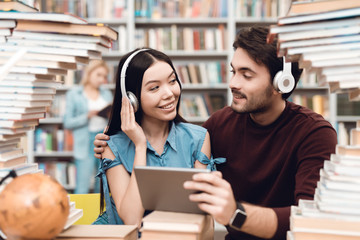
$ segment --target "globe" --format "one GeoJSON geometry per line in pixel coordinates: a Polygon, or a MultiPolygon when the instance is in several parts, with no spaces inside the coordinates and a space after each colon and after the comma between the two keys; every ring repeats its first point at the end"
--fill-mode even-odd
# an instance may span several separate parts
{"type": "Polygon", "coordinates": [[[14,178],[0,193],[0,230],[6,235],[9,240],[20,239],[52,239],[56,236],[63,230],[69,214],[69,201],[66,190],[54,179],[47,175],[39,173],[34,174],[27,174],[14,178]]]}

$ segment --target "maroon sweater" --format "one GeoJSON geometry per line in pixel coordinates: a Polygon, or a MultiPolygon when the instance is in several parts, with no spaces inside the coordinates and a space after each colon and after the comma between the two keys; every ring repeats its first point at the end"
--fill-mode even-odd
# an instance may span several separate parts
{"type": "MultiPolygon", "coordinates": [[[[312,199],[319,176],[319,171],[323,166],[324,160],[329,159],[331,153],[334,153],[337,142],[336,132],[328,122],[320,115],[308,109],[290,102],[286,102],[286,108],[277,120],[268,126],[260,126],[253,121],[248,114],[240,114],[233,111],[230,107],[226,107],[216,112],[204,123],[204,127],[208,129],[211,139],[212,153],[214,157],[223,157],[227,159],[226,163],[218,165],[217,169],[223,173],[223,177],[230,183],[237,201],[243,201],[262,206],[273,208],[278,218],[278,229],[273,239],[286,239],[286,232],[289,228],[290,205],[297,205],[299,199],[312,199]]],[[[260,239],[241,232],[237,232],[229,228],[229,233],[226,239],[260,239]]]]}

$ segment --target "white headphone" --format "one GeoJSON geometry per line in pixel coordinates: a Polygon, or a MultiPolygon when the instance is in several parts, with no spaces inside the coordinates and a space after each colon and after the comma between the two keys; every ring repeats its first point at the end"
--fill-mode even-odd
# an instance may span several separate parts
{"type": "Polygon", "coordinates": [[[129,100],[134,109],[134,113],[135,112],[138,110],[139,106],[139,102],[136,97],[134,93],[130,92],[131,91],[126,92],[125,84],[126,72],[128,66],[133,57],[139,53],[140,52],[148,50],[149,49],[139,49],[130,55],[125,61],[122,67],[120,76],[120,80],[122,96],[127,96],[127,97],[129,100]]]}
{"type": "Polygon", "coordinates": [[[273,80],[273,85],[276,90],[281,93],[288,93],[292,91],[295,86],[295,80],[291,72],[291,62],[288,62],[288,64],[285,60],[285,57],[283,57],[283,71],[281,71],[277,72],[273,80]]]}

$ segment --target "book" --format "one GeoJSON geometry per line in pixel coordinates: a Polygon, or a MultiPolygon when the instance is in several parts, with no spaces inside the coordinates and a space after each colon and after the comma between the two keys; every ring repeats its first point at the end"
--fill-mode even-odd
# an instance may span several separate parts
{"type": "Polygon", "coordinates": [[[143,218],[142,222],[143,224],[142,229],[145,230],[167,231],[184,232],[200,232],[205,222],[206,215],[201,214],[183,213],[178,212],[158,211],[154,211],[143,218]]]}
{"type": "MultiPolygon", "coordinates": [[[[350,145],[360,145],[360,128],[354,128],[350,130],[350,145]]],[[[360,161],[359,162],[360,164],[360,161]]]]}
{"type": "MultiPolygon", "coordinates": [[[[55,69],[59,69],[76,70],[77,68],[77,64],[75,63],[64,62],[56,61],[37,60],[33,59],[25,60],[21,59],[23,60],[19,60],[15,65],[16,66],[29,67],[27,66],[34,67],[51,68],[55,69]]],[[[5,64],[7,60],[8,59],[3,58],[0,58],[0,64],[5,64]]]]}
{"type": "Polygon", "coordinates": [[[60,69],[41,67],[32,67],[28,66],[28,67],[15,66],[10,69],[11,74],[12,73],[22,73],[35,74],[39,74],[58,75],[64,75],[64,77],[67,73],[67,70],[65,69],[60,69]]]}
{"type": "Polygon", "coordinates": [[[189,239],[200,240],[205,240],[213,238],[214,230],[214,223],[212,217],[209,215],[186,213],[175,212],[159,211],[154,211],[143,218],[142,224],[142,239],[145,240],[158,239],[156,240],[174,239],[191,240],[189,239]]]}
{"type": "Polygon", "coordinates": [[[14,20],[2,20],[4,19],[0,20],[0,29],[9,28],[10,28],[12,29],[16,27],[16,21],[14,20]]]}
{"type": "Polygon", "coordinates": [[[116,31],[109,27],[103,24],[94,24],[90,23],[84,24],[77,24],[59,23],[55,22],[35,21],[18,20],[16,30],[26,31],[49,32],[53,32],[69,34],[97,35],[102,36],[108,38],[112,40],[117,40],[118,35],[116,31]]]}
{"type": "Polygon", "coordinates": [[[15,11],[22,12],[39,12],[39,10],[29,5],[24,3],[23,1],[17,0],[1,0],[0,3],[0,9],[2,14],[4,11],[17,12],[15,11]]]}
{"type": "Polygon", "coordinates": [[[17,134],[6,135],[0,135],[0,141],[9,141],[14,139],[18,139],[25,136],[27,134],[21,133],[17,134]]]}
{"type": "MultiPolygon", "coordinates": [[[[101,52],[97,51],[84,49],[64,48],[49,47],[43,46],[30,46],[27,51],[30,53],[41,53],[46,54],[65,55],[70,56],[87,57],[93,59],[100,59],[101,57],[101,52]]],[[[20,47],[17,45],[0,45],[0,49],[6,51],[15,51],[20,47]]],[[[57,74],[59,73],[54,73],[57,74]]]]}
{"type": "Polygon", "coordinates": [[[287,37],[286,33],[287,34],[293,33],[289,36],[302,36],[303,40],[304,39],[316,38],[313,36],[307,36],[305,35],[307,31],[321,31],[326,30],[343,28],[358,25],[360,21],[360,18],[353,18],[349,19],[331,20],[327,21],[311,22],[295,24],[291,25],[270,25],[269,33],[267,39],[267,40],[272,43],[278,33],[281,36],[287,37]],[[295,35],[293,34],[298,33],[295,35]]]}
{"type": "Polygon", "coordinates": [[[11,157],[23,154],[23,149],[16,148],[14,149],[0,151],[0,160],[5,160],[11,158],[11,157]]]}
{"type": "MultiPolygon", "coordinates": [[[[342,190],[338,190],[330,189],[327,188],[322,184],[318,182],[317,187],[315,191],[320,195],[322,199],[351,199],[354,201],[360,201],[360,193],[342,190]]],[[[344,215],[332,214],[321,212],[321,214],[328,218],[329,217],[333,217],[338,218],[343,216],[344,217],[357,217],[353,215],[344,215]]]]}
{"type": "Polygon", "coordinates": [[[3,113],[33,113],[46,112],[46,107],[14,107],[10,108],[6,107],[1,107],[0,105],[0,112],[3,113]]]}
{"type": "Polygon", "coordinates": [[[348,96],[349,94],[349,101],[360,101],[360,89],[354,89],[356,90],[349,91],[348,96]]]}
{"type": "Polygon", "coordinates": [[[356,156],[360,156],[360,146],[341,145],[337,145],[336,148],[336,153],[340,155],[356,156]]]}
{"type": "Polygon", "coordinates": [[[30,40],[30,39],[34,40],[53,41],[75,42],[84,43],[98,43],[108,48],[112,48],[112,42],[110,39],[100,36],[90,35],[68,34],[48,33],[36,32],[20,31],[15,29],[12,34],[12,38],[15,39],[26,39],[30,40]]]}
{"type": "Polygon", "coordinates": [[[360,15],[360,9],[358,6],[357,8],[353,8],[334,11],[325,12],[316,14],[307,14],[295,16],[290,16],[280,17],[278,20],[278,25],[295,24],[295,23],[306,22],[318,21],[325,20],[334,19],[338,19],[350,17],[355,17],[360,15]]]}
{"type": "Polygon", "coordinates": [[[90,43],[74,41],[69,41],[43,40],[35,39],[37,40],[27,39],[20,39],[14,38],[10,37],[12,38],[8,38],[7,43],[10,44],[25,46],[36,46],[55,47],[59,48],[78,49],[84,49],[97,51],[102,52],[106,52],[110,49],[109,48],[97,43],[90,43]]]}
{"type": "Polygon", "coordinates": [[[314,1],[296,1],[292,2],[291,6],[287,14],[289,16],[299,15],[310,14],[317,14],[319,13],[345,9],[360,7],[360,3],[359,1],[349,0],[332,0],[322,1],[316,0],[314,1]]]}
{"type": "Polygon", "coordinates": [[[18,101],[16,100],[29,101],[52,101],[54,98],[54,94],[26,94],[8,93],[1,93],[0,96],[0,101],[3,100],[7,100],[12,101],[10,100],[18,101]]]}
{"type": "Polygon", "coordinates": [[[12,167],[17,165],[22,164],[27,162],[27,158],[26,154],[22,154],[24,155],[19,155],[9,158],[3,158],[5,159],[0,158],[0,168],[7,168],[12,167]]]}
{"type": "Polygon", "coordinates": [[[0,128],[16,128],[29,127],[29,126],[33,127],[38,125],[39,121],[38,119],[33,119],[21,121],[9,120],[4,120],[0,119],[0,128]]]}
{"type": "Polygon", "coordinates": [[[331,161],[325,160],[324,163],[324,168],[323,166],[324,171],[333,173],[335,175],[348,176],[359,177],[359,181],[360,179],[360,161],[359,163],[354,165],[350,164],[338,163],[331,161]]]}
{"type": "Polygon", "coordinates": [[[7,80],[3,80],[0,82],[0,86],[4,86],[23,87],[29,87],[34,88],[38,87],[49,88],[59,88],[63,85],[62,84],[61,82],[45,80],[26,81],[21,81],[9,80],[5,79],[7,80]]]}
{"type": "Polygon", "coordinates": [[[0,134],[9,134],[26,133],[28,131],[34,130],[35,128],[35,126],[24,126],[26,127],[12,128],[4,128],[0,127],[0,134]]]}
{"type": "Polygon", "coordinates": [[[45,113],[43,112],[39,112],[41,113],[1,113],[1,119],[15,120],[30,119],[36,119],[45,118],[45,113]]]}
{"type": "Polygon", "coordinates": [[[6,168],[1,168],[0,171],[0,178],[2,178],[6,176],[7,175],[9,171],[14,170],[18,176],[30,173],[32,173],[38,170],[38,163],[24,163],[17,165],[6,168]]]}
{"type": "Polygon", "coordinates": [[[287,234],[287,240],[314,240],[312,239],[321,240],[358,240],[360,236],[356,235],[348,235],[338,234],[326,233],[320,232],[322,233],[316,232],[301,232],[297,231],[297,232],[288,231],[287,234]]]}
{"type": "Polygon", "coordinates": [[[112,108],[112,104],[109,104],[100,110],[99,111],[97,114],[97,115],[106,119],[108,119],[110,115],[110,112],[112,108]]]}
{"type": "Polygon", "coordinates": [[[56,89],[54,88],[34,87],[30,87],[12,86],[0,86],[0,93],[14,93],[19,94],[23,93],[32,94],[54,94],[56,93],[56,89]]]}
{"type": "Polygon", "coordinates": [[[358,34],[360,30],[359,22],[353,24],[349,23],[351,24],[348,26],[341,26],[337,28],[333,27],[335,26],[330,26],[326,28],[306,30],[301,31],[289,32],[279,33],[277,36],[280,43],[282,42],[299,40],[306,39],[322,38],[331,37],[350,35],[358,34]]]}
{"type": "Polygon", "coordinates": [[[73,225],[67,229],[59,234],[55,239],[64,240],[70,240],[74,239],[89,240],[103,239],[112,240],[137,240],[137,227],[134,225],[73,225]]]}
{"type": "Polygon", "coordinates": [[[78,220],[83,216],[83,209],[78,209],[74,207],[72,208],[70,208],[70,212],[66,223],[64,227],[64,229],[68,229],[71,226],[78,220]]]}
{"type": "MultiPolygon", "coordinates": [[[[32,53],[27,52],[23,57],[22,59],[27,60],[31,60],[29,59],[36,60],[40,60],[65,62],[75,63],[88,64],[90,58],[86,57],[74,56],[69,55],[65,55],[46,53],[32,53]]],[[[2,57],[8,58],[14,54],[15,52],[15,48],[14,50],[0,51],[0,57],[4,58],[2,57]]],[[[9,73],[7,77],[9,77],[9,73]]]]}
{"type": "Polygon", "coordinates": [[[300,208],[296,206],[291,206],[290,225],[290,231],[312,231],[332,233],[338,233],[343,230],[344,234],[350,232],[360,232],[359,223],[360,225],[360,217],[348,218],[344,217],[334,218],[325,217],[320,214],[317,216],[304,216],[300,208]]]}
{"type": "Polygon", "coordinates": [[[0,15],[0,19],[14,19],[23,21],[27,21],[31,22],[34,21],[55,22],[67,23],[78,24],[86,25],[87,21],[79,17],[69,13],[55,13],[33,12],[14,12],[16,11],[7,12],[3,11],[0,15]]]}

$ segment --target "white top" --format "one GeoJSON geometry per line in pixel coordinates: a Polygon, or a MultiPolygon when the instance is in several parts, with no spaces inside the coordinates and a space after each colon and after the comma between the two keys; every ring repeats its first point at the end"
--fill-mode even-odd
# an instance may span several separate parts
{"type": "MultiPolygon", "coordinates": [[[[108,120],[102,117],[98,116],[94,116],[89,119],[89,123],[88,127],[90,132],[96,132],[103,131],[106,126],[108,122],[108,120]]],[[[94,111],[94,110],[98,111],[108,105],[108,104],[102,96],[100,96],[95,100],[90,99],[85,95],[88,100],[88,110],[90,111],[94,111]]]]}

